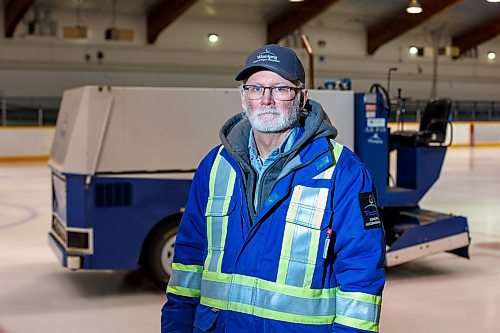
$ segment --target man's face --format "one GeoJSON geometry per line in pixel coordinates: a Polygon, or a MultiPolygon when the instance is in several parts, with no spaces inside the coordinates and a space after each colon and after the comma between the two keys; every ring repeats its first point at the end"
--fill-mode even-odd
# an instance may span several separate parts
{"type": "MultiPolygon", "coordinates": [[[[248,91],[242,90],[241,94],[242,106],[254,130],[265,133],[275,133],[285,131],[295,125],[299,118],[302,100],[300,91],[292,91],[292,99],[284,101],[274,98],[269,88],[265,89],[263,94],[260,98],[254,99],[250,98],[248,91]]],[[[271,71],[264,70],[253,73],[243,85],[254,85],[264,87],[296,87],[297,85],[292,82],[271,71]]]]}

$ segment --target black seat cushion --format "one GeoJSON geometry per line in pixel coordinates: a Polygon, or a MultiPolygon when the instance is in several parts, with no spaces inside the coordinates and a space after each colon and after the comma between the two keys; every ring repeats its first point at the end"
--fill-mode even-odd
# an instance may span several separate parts
{"type": "Polygon", "coordinates": [[[441,145],[445,142],[448,120],[451,108],[451,99],[437,99],[429,101],[423,113],[420,124],[419,131],[397,131],[390,134],[390,146],[397,144],[408,146],[423,146],[433,144],[437,144],[441,145]]]}

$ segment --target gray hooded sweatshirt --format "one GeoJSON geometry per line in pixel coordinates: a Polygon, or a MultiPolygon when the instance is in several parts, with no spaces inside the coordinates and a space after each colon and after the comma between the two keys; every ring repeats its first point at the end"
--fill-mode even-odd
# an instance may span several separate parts
{"type": "Polygon", "coordinates": [[[253,222],[277,180],[285,176],[296,166],[301,164],[298,155],[302,148],[314,140],[321,137],[335,138],[337,134],[337,129],[331,124],[327,115],[320,104],[312,100],[308,100],[304,108],[301,113],[300,126],[304,128],[304,133],[294,144],[291,149],[283,153],[263,172],[256,206],[252,205],[254,201],[255,191],[257,184],[257,173],[252,167],[250,161],[248,144],[251,127],[250,122],[242,112],[232,117],[224,124],[219,133],[221,141],[225,148],[229,153],[238,163],[242,172],[249,212],[252,223],[253,222]]]}

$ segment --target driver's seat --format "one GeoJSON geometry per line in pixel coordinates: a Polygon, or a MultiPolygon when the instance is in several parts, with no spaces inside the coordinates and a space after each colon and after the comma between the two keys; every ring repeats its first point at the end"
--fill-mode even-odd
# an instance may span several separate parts
{"type": "Polygon", "coordinates": [[[391,133],[390,138],[391,145],[420,146],[427,146],[431,144],[443,145],[446,139],[446,134],[452,102],[450,99],[445,98],[443,99],[436,99],[429,101],[422,115],[420,123],[419,131],[398,131],[391,133]]]}

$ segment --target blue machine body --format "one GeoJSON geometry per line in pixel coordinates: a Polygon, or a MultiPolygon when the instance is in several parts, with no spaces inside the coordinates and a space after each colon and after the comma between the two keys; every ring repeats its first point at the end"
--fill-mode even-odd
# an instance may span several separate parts
{"type": "MultiPolygon", "coordinates": [[[[93,175],[62,173],[52,167],[53,213],[49,242],[63,266],[74,269],[136,269],[140,261],[141,253],[149,238],[167,217],[180,216],[187,201],[191,181],[187,175],[184,179],[173,179],[167,174],[151,173],[137,174],[97,174],[93,175]]],[[[388,249],[388,265],[397,264],[430,254],[449,250],[466,257],[469,240],[467,221],[465,217],[443,214],[422,210],[418,205],[419,201],[438,179],[446,152],[446,147],[434,146],[390,146],[390,129],[387,122],[388,118],[381,95],[368,93],[355,93],[355,152],[369,169],[377,191],[377,201],[385,226],[388,249]],[[389,162],[390,150],[397,150],[397,165],[396,184],[388,186],[389,162]]]]}
{"type": "Polygon", "coordinates": [[[438,213],[420,209],[419,202],[437,180],[440,174],[447,148],[443,146],[415,146],[395,144],[390,143],[390,128],[387,123],[388,119],[388,113],[384,106],[382,95],[378,94],[356,93],[355,98],[355,151],[371,172],[377,190],[377,203],[383,217],[389,249],[388,254],[388,265],[394,265],[426,255],[444,251],[448,251],[464,257],[468,257],[468,247],[470,240],[467,221],[466,217],[438,213]],[[390,151],[395,151],[397,155],[395,184],[389,184],[390,158],[390,151]]]}
{"type": "Polygon", "coordinates": [[[181,214],[188,197],[191,180],[164,179],[127,176],[116,176],[104,175],[92,177],[90,184],[86,187],[84,175],[67,174],[59,175],[53,169],[53,212],[51,233],[49,233],[49,242],[56,252],[62,265],[68,267],[67,256],[76,256],[80,258],[79,269],[136,269],[144,243],[148,236],[165,217],[181,214]],[[76,246],[72,247],[72,241],[76,246]]]}

